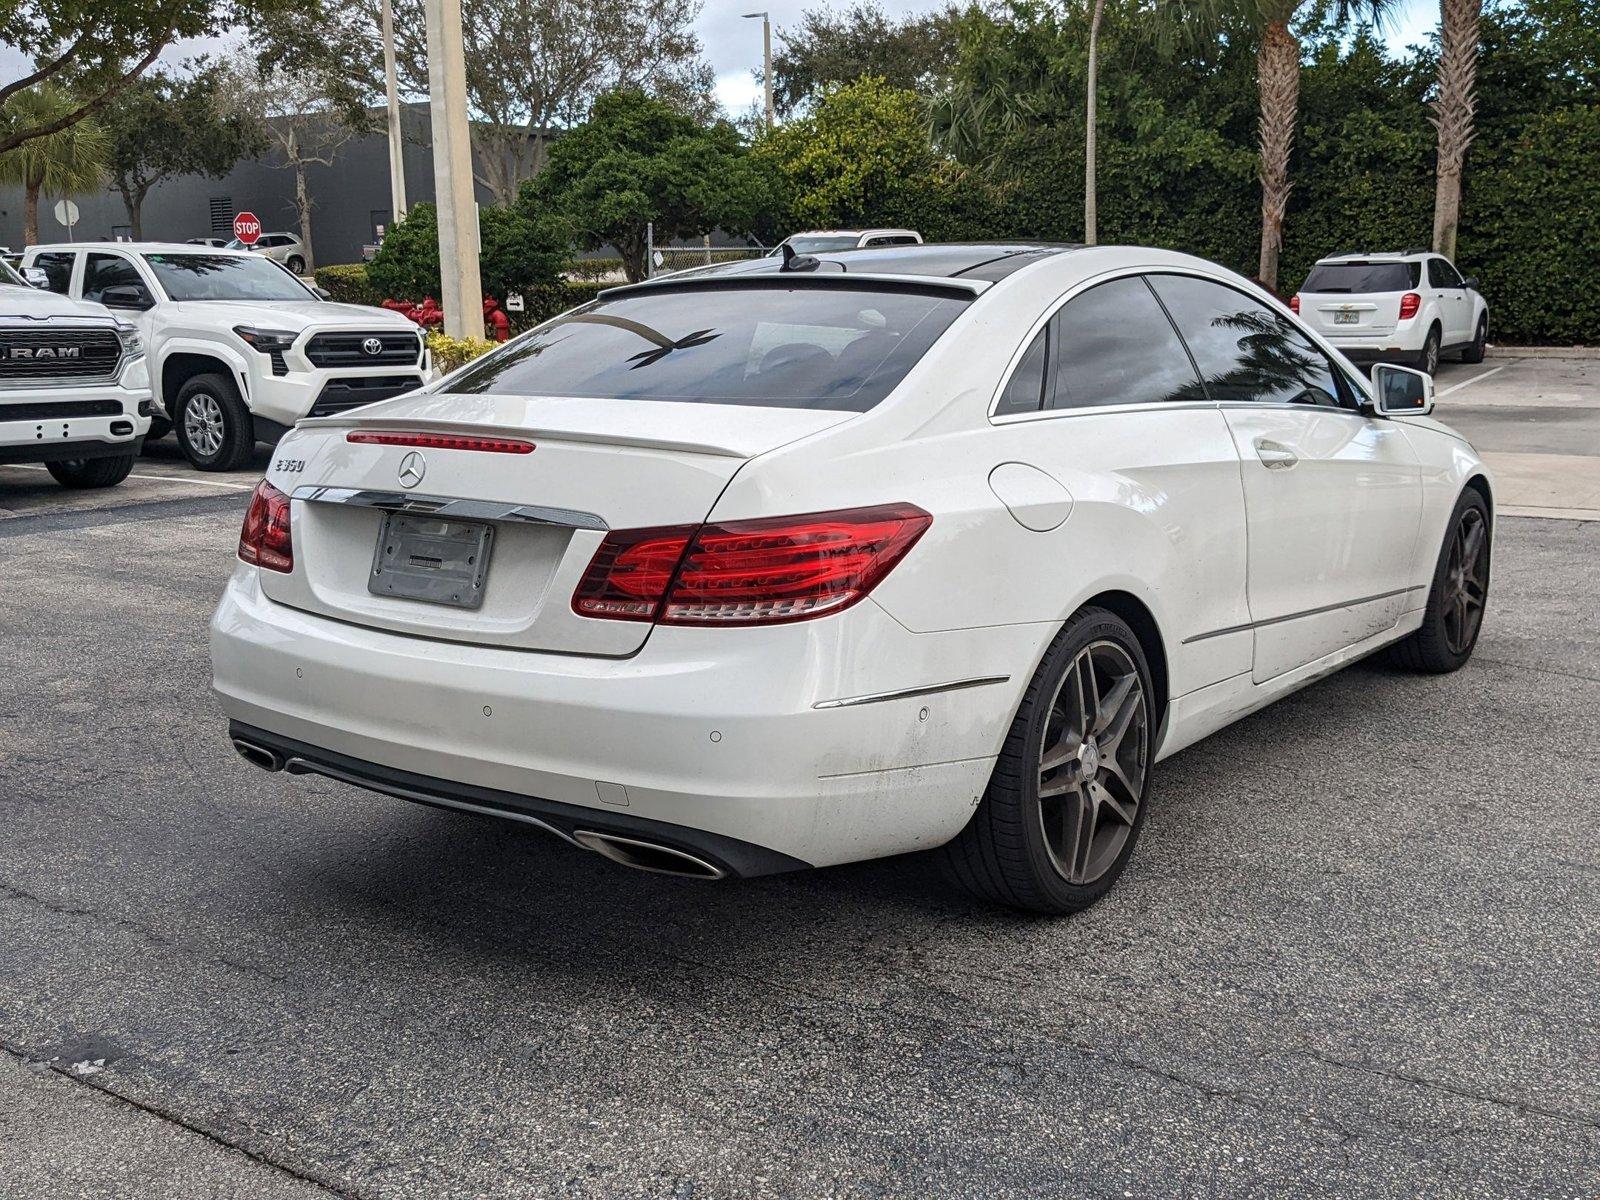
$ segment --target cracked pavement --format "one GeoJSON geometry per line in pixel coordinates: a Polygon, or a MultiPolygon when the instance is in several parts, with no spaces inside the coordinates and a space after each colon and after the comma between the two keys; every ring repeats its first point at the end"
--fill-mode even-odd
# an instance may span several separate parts
{"type": "Polygon", "coordinates": [[[949,892],[916,857],[718,886],[630,873],[514,826],[421,808],[321,779],[263,775],[233,756],[209,688],[204,625],[229,567],[246,492],[160,483],[66,517],[24,494],[35,480],[1,474],[0,606],[0,1196],[954,1196],[1593,1197],[1600,1171],[1600,523],[1503,519],[1489,615],[1476,659],[1459,675],[1422,679],[1365,663],[1309,688],[1160,765],[1142,844],[1116,891],[1087,915],[1055,921],[990,910],[949,892]]]}

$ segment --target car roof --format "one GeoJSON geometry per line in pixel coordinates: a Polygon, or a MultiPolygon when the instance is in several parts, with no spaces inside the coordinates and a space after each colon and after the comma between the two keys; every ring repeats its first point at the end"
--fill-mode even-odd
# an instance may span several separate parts
{"type": "Polygon", "coordinates": [[[248,252],[227,250],[220,247],[207,247],[188,242],[138,242],[101,240],[64,243],[41,244],[29,248],[36,251],[117,250],[141,253],[180,253],[191,254],[204,250],[227,254],[243,254],[248,252]]]}
{"type": "MultiPolygon", "coordinates": [[[[806,256],[817,260],[819,266],[808,274],[820,276],[838,273],[859,276],[972,280],[993,283],[1041,259],[1082,248],[1074,245],[1049,243],[972,242],[968,243],[925,243],[851,250],[847,252],[819,252],[806,256]]],[[[771,256],[689,269],[658,277],[648,283],[774,274],[783,273],[783,260],[771,256]]]]}
{"type": "Polygon", "coordinates": [[[1318,260],[1318,265],[1325,263],[1342,263],[1365,262],[1380,263],[1421,261],[1438,255],[1426,249],[1412,249],[1399,252],[1346,252],[1324,257],[1318,260]]]}

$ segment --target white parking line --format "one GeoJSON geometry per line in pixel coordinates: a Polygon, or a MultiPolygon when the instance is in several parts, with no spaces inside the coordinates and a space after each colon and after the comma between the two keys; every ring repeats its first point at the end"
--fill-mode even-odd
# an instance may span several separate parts
{"type": "Polygon", "coordinates": [[[1509,364],[1503,364],[1454,385],[1436,394],[1436,398],[1442,398],[1505,369],[1509,364]]]}
{"type": "MultiPolygon", "coordinates": [[[[187,476],[170,476],[139,473],[130,473],[128,478],[178,484],[192,483],[234,490],[254,490],[257,485],[253,483],[245,484],[187,476]]],[[[34,464],[10,464],[15,469],[43,471],[48,467],[34,464]]]]}

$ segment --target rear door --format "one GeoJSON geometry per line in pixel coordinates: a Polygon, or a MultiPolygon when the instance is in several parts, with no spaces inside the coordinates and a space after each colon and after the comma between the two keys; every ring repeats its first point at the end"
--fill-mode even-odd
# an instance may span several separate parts
{"type": "Polygon", "coordinates": [[[1192,351],[1211,398],[1220,403],[1240,459],[1248,530],[1248,590],[1250,621],[1255,631],[1254,679],[1259,684],[1390,628],[1413,599],[1408,586],[1422,508],[1419,461],[1398,424],[1361,414],[1347,380],[1330,359],[1286,317],[1240,291],[1213,280],[1172,274],[1152,276],[1152,282],[1192,351]]]}
{"type": "Polygon", "coordinates": [[[1461,276],[1448,261],[1440,257],[1432,257],[1427,260],[1427,273],[1430,286],[1436,289],[1443,327],[1442,341],[1447,345],[1468,341],[1473,335],[1471,301],[1461,276]]]}
{"type": "Polygon", "coordinates": [[[1300,316],[1316,330],[1327,337],[1380,336],[1392,332],[1397,323],[1401,296],[1417,285],[1412,264],[1396,261],[1345,260],[1337,262],[1316,264],[1300,291],[1300,316]]]}

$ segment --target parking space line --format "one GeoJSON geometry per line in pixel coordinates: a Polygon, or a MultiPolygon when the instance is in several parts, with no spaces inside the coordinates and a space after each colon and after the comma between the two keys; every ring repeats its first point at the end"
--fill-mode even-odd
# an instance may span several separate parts
{"type": "MultiPolygon", "coordinates": [[[[180,476],[165,476],[133,472],[127,478],[179,484],[192,483],[235,490],[254,490],[256,485],[206,479],[198,477],[180,476]]],[[[32,464],[10,464],[16,469],[43,471],[48,467],[32,464]]]]}
{"type": "Polygon", "coordinates": [[[1480,381],[1505,369],[1509,363],[1491,369],[1436,393],[1436,399],[1447,396],[1472,384],[1480,381]]]}

